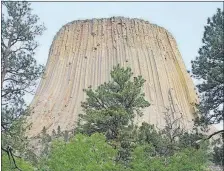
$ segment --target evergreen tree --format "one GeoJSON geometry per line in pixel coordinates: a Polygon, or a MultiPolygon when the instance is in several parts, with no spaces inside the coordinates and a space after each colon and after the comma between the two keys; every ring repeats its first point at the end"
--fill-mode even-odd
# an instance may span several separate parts
{"type": "Polygon", "coordinates": [[[215,124],[223,121],[224,115],[223,105],[224,101],[224,41],[224,12],[218,9],[216,14],[212,18],[208,18],[207,24],[205,27],[204,35],[202,40],[203,46],[199,50],[199,56],[197,56],[195,60],[192,61],[192,68],[193,76],[201,82],[197,86],[198,90],[200,93],[200,99],[201,101],[199,106],[200,118],[198,121],[203,125],[215,124]]]}
{"type": "Polygon", "coordinates": [[[37,23],[39,19],[36,15],[32,15],[31,12],[30,3],[26,2],[20,2],[2,1],[3,8],[3,12],[1,22],[2,22],[1,35],[1,48],[2,52],[1,57],[2,63],[1,67],[1,71],[2,111],[2,125],[6,128],[9,124],[10,121],[15,119],[24,113],[25,105],[23,97],[26,93],[32,93],[31,89],[35,85],[36,81],[40,76],[42,74],[43,68],[41,65],[37,65],[36,61],[34,58],[35,50],[38,45],[35,39],[37,36],[41,35],[44,30],[44,26],[37,23]]]}
{"type": "Polygon", "coordinates": [[[133,74],[130,68],[125,69],[117,65],[111,72],[112,81],[105,83],[101,85],[94,91],[91,87],[85,91],[88,97],[87,96],[86,102],[83,102],[82,105],[85,114],[81,114],[80,117],[79,128],[81,128],[81,131],[85,133],[90,134],[97,132],[104,133],[108,140],[112,140],[117,139],[119,135],[119,131],[128,126],[133,124],[133,120],[136,115],[141,116],[142,114],[141,109],[149,106],[149,103],[145,99],[142,90],[145,80],[141,76],[135,77],[132,82],[131,78],[133,74]]]}
{"type": "Polygon", "coordinates": [[[2,144],[2,150],[13,149],[13,150],[21,153],[26,154],[22,149],[27,151],[26,137],[23,133],[25,128],[21,125],[24,123],[24,116],[29,113],[29,111],[24,101],[23,96],[27,93],[32,93],[32,89],[35,87],[36,81],[42,73],[43,68],[40,64],[39,66],[34,58],[35,50],[38,45],[36,41],[36,37],[41,35],[45,29],[43,25],[38,23],[39,19],[37,15],[33,15],[30,6],[31,4],[28,2],[24,2],[2,1],[2,9],[3,11],[1,20],[2,24],[1,33],[1,59],[2,63],[1,68],[1,84],[2,112],[1,114],[2,118],[1,122],[2,144]]]}

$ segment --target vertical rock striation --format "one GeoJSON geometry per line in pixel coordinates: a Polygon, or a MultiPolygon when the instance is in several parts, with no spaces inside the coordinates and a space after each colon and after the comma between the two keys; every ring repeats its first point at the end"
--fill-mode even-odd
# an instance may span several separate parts
{"type": "Polygon", "coordinates": [[[28,119],[28,122],[32,122],[32,126],[28,132],[28,135],[33,136],[38,135],[44,127],[50,132],[60,126],[62,130],[73,128],[82,110],[80,105],[85,99],[84,89],[91,85],[94,88],[101,84],[110,80],[110,72],[114,65],[130,66],[135,75],[142,75],[146,82],[143,88],[147,99],[152,105],[144,110],[144,116],[135,120],[139,123],[145,121],[162,127],[164,124],[164,113],[168,107],[176,117],[183,114],[183,124],[187,127],[191,127],[194,116],[194,109],[191,104],[197,102],[197,97],[192,80],[187,72],[176,43],[171,34],[163,28],[139,19],[131,19],[120,17],[115,17],[106,19],[98,19],[75,21],[67,24],[61,28],[55,37],[51,46],[45,72],[31,105],[32,111],[31,115],[28,119]]]}

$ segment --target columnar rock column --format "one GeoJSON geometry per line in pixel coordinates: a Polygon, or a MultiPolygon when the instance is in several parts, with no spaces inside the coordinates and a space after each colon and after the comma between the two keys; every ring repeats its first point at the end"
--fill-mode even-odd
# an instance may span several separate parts
{"type": "Polygon", "coordinates": [[[130,66],[135,76],[142,75],[146,82],[143,88],[147,99],[152,105],[144,110],[144,116],[135,120],[139,123],[145,121],[160,127],[164,126],[164,113],[169,109],[177,117],[183,114],[183,124],[187,127],[191,127],[194,116],[194,109],[191,104],[197,102],[197,97],[193,83],[186,69],[174,39],[170,33],[163,28],[140,19],[131,19],[120,17],[115,17],[107,19],[98,19],[75,21],[67,24],[61,28],[55,37],[51,46],[45,72],[31,105],[32,112],[27,121],[33,124],[27,134],[31,136],[35,136],[39,134],[44,126],[49,133],[59,126],[63,130],[68,130],[74,127],[80,113],[82,112],[80,103],[86,99],[83,90],[89,86],[95,88],[99,85],[110,80],[110,72],[115,65],[119,64],[126,67],[130,66]]]}

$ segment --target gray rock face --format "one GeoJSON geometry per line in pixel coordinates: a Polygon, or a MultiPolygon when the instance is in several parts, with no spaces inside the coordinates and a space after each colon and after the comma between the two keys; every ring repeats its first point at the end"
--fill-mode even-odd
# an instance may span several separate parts
{"type": "Polygon", "coordinates": [[[35,136],[39,134],[44,126],[49,133],[60,125],[62,130],[68,129],[69,130],[75,126],[78,116],[82,111],[80,103],[85,100],[86,96],[82,90],[91,85],[94,88],[101,84],[110,80],[110,72],[114,65],[130,66],[135,76],[142,75],[146,82],[143,88],[147,99],[152,105],[144,110],[144,116],[140,118],[136,118],[136,122],[140,124],[143,121],[155,124],[159,127],[164,127],[164,113],[167,108],[171,110],[174,118],[179,117],[182,113],[183,117],[183,125],[189,129],[192,125],[192,119],[194,119],[194,109],[191,104],[199,101],[198,100],[193,83],[186,69],[174,39],[170,33],[163,28],[139,19],[131,19],[120,17],[115,17],[106,19],[97,19],[76,21],[69,23],[61,28],[55,37],[51,46],[45,72],[31,105],[32,111],[31,115],[27,121],[33,125],[27,134],[30,136],[35,136]]]}

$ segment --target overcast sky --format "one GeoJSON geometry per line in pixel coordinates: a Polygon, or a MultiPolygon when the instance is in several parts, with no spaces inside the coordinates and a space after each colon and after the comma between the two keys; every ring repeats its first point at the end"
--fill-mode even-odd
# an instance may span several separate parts
{"type": "MultiPolygon", "coordinates": [[[[223,2],[32,2],[33,13],[37,14],[40,17],[40,21],[44,23],[47,29],[44,33],[38,40],[40,44],[39,48],[37,50],[36,58],[39,63],[45,65],[48,57],[48,52],[54,36],[59,29],[65,24],[74,20],[81,19],[102,18],[116,16],[121,16],[133,18],[140,18],[163,27],[173,34],[176,40],[186,66],[189,71],[191,69],[191,65],[190,61],[196,57],[198,50],[202,44],[201,40],[204,32],[204,27],[207,22],[207,18],[213,16],[216,12],[217,8],[223,8],[223,2]]],[[[33,98],[30,96],[25,98],[29,102],[33,98]]]]}

